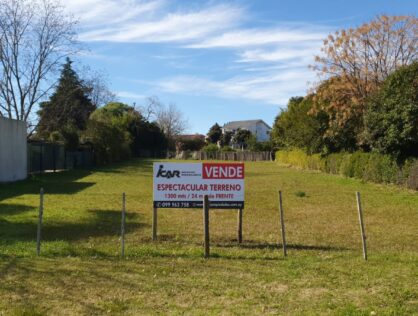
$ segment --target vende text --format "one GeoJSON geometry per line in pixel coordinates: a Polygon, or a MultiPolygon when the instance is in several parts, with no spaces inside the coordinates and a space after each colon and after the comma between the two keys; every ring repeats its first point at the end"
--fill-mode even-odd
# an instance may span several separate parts
{"type": "Polygon", "coordinates": [[[203,163],[202,166],[203,169],[202,174],[202,179],[244,179],[244,164],[240,163],[235,164],[217,163],[203,163]]]}

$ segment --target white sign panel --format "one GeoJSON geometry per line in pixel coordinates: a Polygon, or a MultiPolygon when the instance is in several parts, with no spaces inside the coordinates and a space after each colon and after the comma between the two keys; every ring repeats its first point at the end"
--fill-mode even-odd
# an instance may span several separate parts
{"type": "Polygon", "coordinates": [[[183,163],[155,162],[153,168],[153,195],[154,207],[159,208],[195,208],[202,207],[204,195],[209,195],[210,208],[229,208],[240,209],[244,208],[244,163],[183,163]]]}

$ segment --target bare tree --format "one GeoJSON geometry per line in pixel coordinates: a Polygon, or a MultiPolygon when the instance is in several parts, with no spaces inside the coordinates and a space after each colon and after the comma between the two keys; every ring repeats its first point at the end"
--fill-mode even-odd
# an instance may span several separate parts
{"type": "Polygon", "coordinates": [[[142,106],[141,105],[139,110],[144,119],[148,121],[155,119],[156,121],[156,116],[163,106],[164,106],[156,96],[154,96],[147,98],[146,103],[146,104],[142,106]]]}
{"type": "Polygon", "coordinates": [[[80,76],[84,86],[86,87],[87,93],[92,103],[96,107],[103,106],[111,102],[116,102],[118,99],[115,93],[112,92],[109,88],[109,82],[107,74],[103,71],[92,70],[89,66],[84,66],[80,72],[80,76]]]}
{"type": "Polygon", "coordinates": [[[53,0],[0,0],[0,115],[24,121],[28,121],[35,105],[46,96],[55,83],[55,80],[51,80],[51,73],[57,70],[63,58],[74,52],[75,42],[74,22],[71,17],[65,14],[59,3],[53,0]]]}
{"type": "Polygon", "coordinates": [[[184,115],[178,108],[175,104],[171,103],[168,105],[163,104],[157,97],[154,96],[147,99],[147,102],[145,106],[142,106],[140,111],[143,117],[147,120],[154,120],[165,134],[169,140],[173,140],[174,137],[181,134],[188,128],[188,124],[187,119],[184,118],[184,115]]]}

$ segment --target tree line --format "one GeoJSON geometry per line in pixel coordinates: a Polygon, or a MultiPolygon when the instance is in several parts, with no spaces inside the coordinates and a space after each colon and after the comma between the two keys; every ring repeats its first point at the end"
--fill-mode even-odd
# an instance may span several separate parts
{"type": "Polygon", "coordinates": [[[316,71],[321,79],[315,87],[306,96],[294,97],[290,99],[286,109],[282,110],[275,119],[271,139],[276,149],[286,149],[299,148],[310,154],[319,153],[323,155],[340,152],[373,152],[392,156],[399,164],[411,157],[418,157],[418,19],[414,16],[390,16],[382,15],[354,29],[341,30],[329,35],[323,44],[321,55],[316,56],[312,69],[316,71]]]}

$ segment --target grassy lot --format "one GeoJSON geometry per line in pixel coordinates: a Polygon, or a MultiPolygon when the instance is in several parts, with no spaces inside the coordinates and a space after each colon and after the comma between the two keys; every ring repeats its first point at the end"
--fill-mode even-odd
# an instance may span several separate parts
{"type": "Polygon", "coordinates": [[[356,315],[418,315],[418,193],[391,186],[376,185],[330,175],[285,168],[270,162],[246,163],[246,208],[244,212],[244,243],[238,247],[236,240],[237,213],[233,211],[211,211],[211,237],[213,258],[202,259],[202,212],[198,210],[160,210],[159,215],[159,242],[151,242],[152,188],[152,161],[136,161],[91,171],[79,170],[58,174],[45,175],[15,184],[0,185],[0,315],[37,315],[122,314],[127,315],[150,314],[276,314],[315,315],[319,314],[356,315]],[[368,238],[369,262],[363,262],[355,198],[356,189],[362,193],[366,233],[368,238]],[[284,260],[281,252],[277,202],[277,189],[283,190],[289,256],[284,260]],[[39,198],[38,193],[42,186],[46,191],[42,257],[36,258],[36,227],[39,198]],[[119,238],[121,198],[122,191],[127,193],[127,216],[126,260],[119,259],[119,238]]]}

